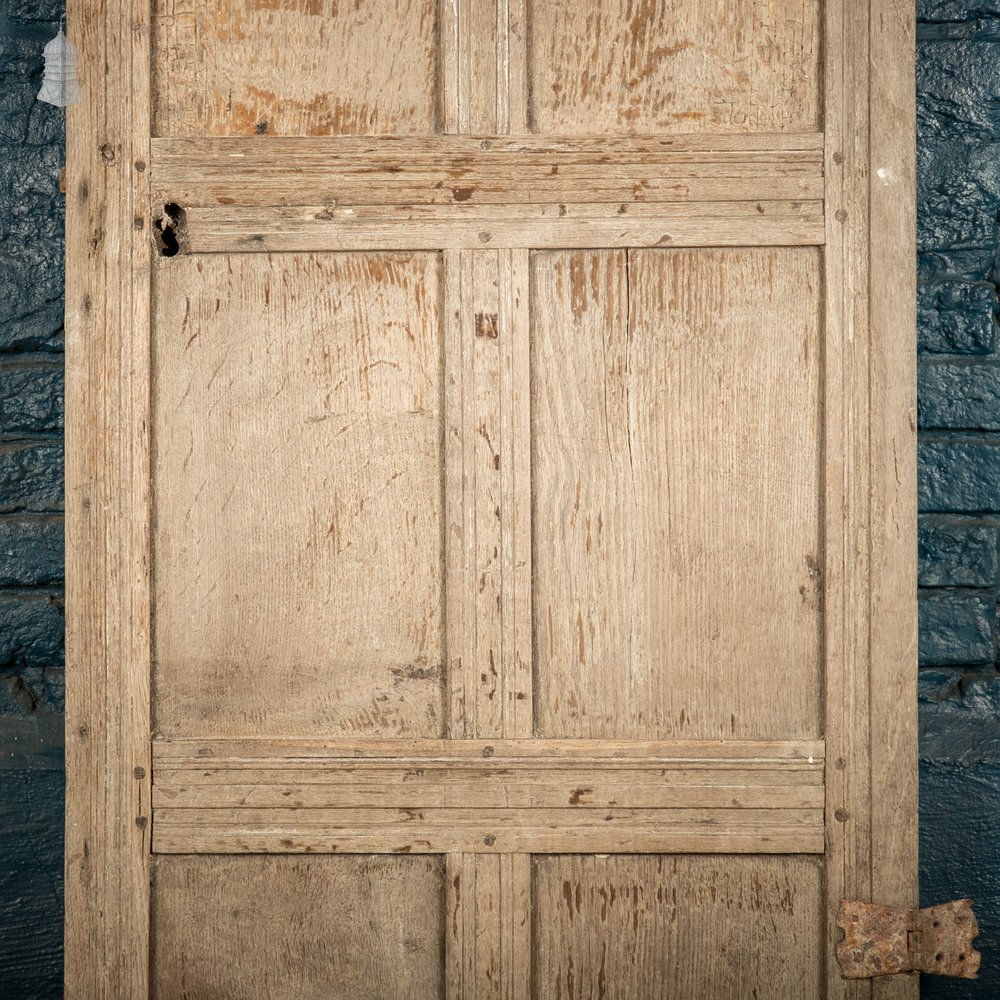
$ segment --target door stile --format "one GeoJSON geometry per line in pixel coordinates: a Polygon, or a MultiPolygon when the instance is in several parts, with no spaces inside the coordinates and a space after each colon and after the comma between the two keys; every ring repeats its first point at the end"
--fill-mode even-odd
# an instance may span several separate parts
{"type": "MultiPolygon", "coordinates": [[[[825,275],[826,299],[825,481],[826,611],[825,618],[827,807],[826,960],[829,997],[916,996],[916,977],[894,977],[891,987],[841,979],[834,948],[842,933],[834,922],[841,897],[869,899],[891,880],[896,884],[885,902],[913,895],[916,868],[912,836],[915,813],[915,772],[905,755],[914,748],[914,596],[897,559],[906,559],[911,540],[901,538],[910,525],[915,484],[912,430],[900,426],[890,404],[913,392],[913,369],[905,366],[912,327],[896,327],[900,314],[885,315],[895,304],[878,302],[874,288],[903,287],[902,268],[912,272],[913,238],[907,227],[908,210],[896,207],[913,175],[905,150],[912,127],[898,92],[883,95],[896,105],[896,120],[884,121],[885,110],[871,79],[876,63],[887,69],[905,48],[908,18],[897,9],[887,18],[879,6],[848,0],[828,0],[826,7],[825,165],[827,177],[825,275]],[[874,228],[882,144],[889,144],[896,184],[888,195],[889,211],[902,211],[894,243],[878,237],[874,228]],[[875,784],[891,773],[899,789],[875,784]],[[886,857],[884,844],[897,844],[894,858],[886,857]],[[876,280],[883,267],[892,285],[876,280]],[[888,360],[901,363],[889,375],[888,360]],[[911,819],[904,816],[901,807],[912,807],[911,819]],[[876,338],[877,326],[888,334],[876,338]]],[[[905,89],[906,59],[901,69],[892,69],[889,91],[905,89]]]]}
{"type": "Polygon", "coordinates": [[[447,854],[446,871],[446,907],[447,997],[492,1000],[528,1000],[530,993],[530,854],[447,854]]]}
{"type": "Polygon", "coordinates": [[[439,6],[442,58],[441,81],[441,119],[444,133],[491,136],[524,133],[527,102],[526,83],[526,21],[525,0],[448,0],[439,6]]]}
{"type": "Polygon", "coordinates": [[[70,5],[68,31],[79,47],[83,102],[67,109],[66,350],[66,531],[71,540],[66,565],[67,743],[65,990],[67,998],[146,998],[148,991],[150,829],[150,524],[149,431],[150,257],[148,192],[150,76],[149,4],[143,1],[70,5]]]}
{"type": "MultiPolygon", "coordinates": [[[[528,250],[445,251],[446,395],[446,562],[450,727],[451,738],[529,739],[532,734],[530,504],[530,447],[528,361],[528,250]]],[[[530,871],[528,854],[447,854],[449,997],[494,997],[515,1000],[527,995],[530,871]]]]}
{"type": "Polygon", "coordinates": [[[825,630],[824,638],[826,693],[826,948],[827,994],[830,998],[870,997],[870,984],[842,980],[833,954],[840,932],[833,921],[842,897],[870,898],[870,761],[868,751],[868,514],[868,271],[867,218],[868,130],[868,0],[826,0],[825,135],[826,201],[825,292],[826,296],[824,424],[825,630]]]}
{"type": "MultiPolygon", "coordinates": [[[[908,0],[884,0],[873,8],[870,29],[871,77],[870,265],[871,381],[871,573],[872,863],[872,898],[881,903],[909,908],[919,906],[917,879],[917,625],[915,588],[917,555],[916,462],[915,169],[914,12],[908,0]]],[[[918,975],[882,977],[874,981],[873,995],[881,1000],[912,1000],[918,992],[918,975]]]]}
{"type": "MultiPolygon", "coordinates": [[[[487,248],[493,236],[486,227],[477,235],[484,249],[444,251],[446,430],[446,588],[447,656],[451,738],[529,739],[533,734],[532,681],[531,532],[529,333],[529,250],[487,248]]],[[[455,853],[446,855],[447,1000],[527,1000],[530,994],[530,854],[455,853]]],[[[526,17],[523,0],[459,0],[440,4],[443,62],[441,103],[444,132],[490,136],[525,132],[527,112],[526,17]]]]}

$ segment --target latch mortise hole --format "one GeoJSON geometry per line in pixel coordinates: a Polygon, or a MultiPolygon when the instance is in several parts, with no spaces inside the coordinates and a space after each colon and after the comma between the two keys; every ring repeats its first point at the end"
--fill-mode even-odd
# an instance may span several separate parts
{"type": "Polygon", "coordinates": [[[163,207],[163,213],[155,221],[154,230],[160,255],[164,257],[174,257],[184,249],[183,245],[186,234],[186,215],[184,209],[175,203],[166,203],[163,207]]]}

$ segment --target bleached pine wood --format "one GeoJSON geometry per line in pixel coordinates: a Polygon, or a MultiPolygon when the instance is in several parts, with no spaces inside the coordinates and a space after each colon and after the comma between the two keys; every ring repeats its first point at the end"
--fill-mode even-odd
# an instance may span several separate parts
{"type": "MultiPolygon", "coordinates": [[[[912,5],[902,0],[887,0],[871,7],[870,34],[871,58],[870,85],[871,142],[868,180],[870,196],[871,382],[873,405],[870,429],[871,450],[870,659],[871,667],[872,897],[891,905],[917,907],[917,703],[916,692],[917,630],[913,583],[916,573],[916,479],[915,234],[915,170],[914,17],[912,5]]],[[[881,978],[872,985],[876,1000],[913,1000],[919,993],[918,976],[881,978]]]]}
{"type": "Polygon", "coordinates": [[[824,117],[827,152],[827,237],[824,282],[827,289],[825,325],[827,334],[824,406],[826,547],[825,602],[827,785],[827,841],[826,958],[828,996],[834,998],[871,997],[871,984],[843,981],[833,952],[842,932],[833,923],[840,898],[871,899],[872,886],[871,683],[869,536],[871,526],[870,413],[875,402],[870,394],[869,257],[868,175],[871,168],[869,105],[869,28],[873,10],[868,1],[828,0],[825,6],[827,34],[825,80],[826,108],[824,117]]]}
{"type": "Polygon", "coordinates": [[[794,854],[824,852],[823,809],[660,810],[474,809],[385,809],[356,807],[340,809],[159,809],[154,822],[153,849],[159,853],[404,853],[408,854],[473,853],[731,853],[794,854]]]}
{"type": "Polygon", "coordinates": [[[267,997],[271,1000],[329,1000],[333,997],[355,1000],[425,1000],[443,996],[444,972],[442,959],[444,872],[440,857],[178,857],[158,857],[154,866],[151,977],[153,1000],[217,1000],[221,997],[267,997]]]}
{"type": "MultiPolygon", "coordinates": [[[[152,91],[147,9],[78,0],[85,82],[94,81],[71,154],[68,259],[69,635],[69,744],[67,996],[144,997],[151,967],[157,995],[217,996],[237,982],[243,996],[330,995],[326,947],[351,956],[364,946],[381,964],[352,994],[527,1000],[527,996],[913,996],[914,982],[843,985],[823,937],[840,894],[914,901],[913,657],[911,347],[912,206],[911,11],[896,3],[790,0],[655,4],[400,0],[397,5],[256,2],[204,10],[186,0],[156,0],[152,91]],[[667,632],[669,654],[603,688],[629,728],[621,740],[546,740],[546,671],[571,673],[578,644],[538,656],[538,640],[555,628],[532,595],[561,526],[538,505],[557,485],[533,459],[549,408],[573,402],[573,371],[587,360],[614,373],[634,413],[624,451],[589,431],[602,402],[559,429],[600,489],[662,483],[628,514],[654,538],[664,512],[684,507],[685,586],[642,589],[607,566],[593,579],[644,610],[639,625],[701,636],[708,651],[694,658],[667,632]],[[150,464],[171,456],[170,435],[185,427],[218,455],[243,448],[254,481],[241,486],[224,461],[201,455],[205,486],[169,535],[155,522],[156,559],[149,558],[150,464]],[[367,426],[346,442],[324,422],[281,422],[325,385],[349,413],[370,414],[385,384],[409,384],[427,420],[393,436],[367,426]],[[154,744],[155,813],[149,826],[149,567],[191,576],[155,613],[189,694],[155,693],[154,721],[191,738],[154,744]],[[551,273],[539,260],[623,261],[625,297],[567,298],[558,337],[543,328],[551,273]],[[699,613],[712,599],[696,572],[719,559],[734,524],[743,526],[723,586],[758,581],[713,632],[699,613]],[[179,205],[181,256],[157,262],[156,328],[148,317],[148,213],[179,205]],[[335,561],[315,513],[346,497],[361,526],[335,561]],[[459,685],[446,664],[454,649],[499,653],[501,705],[464,660],[459,685]],[[157,393],[198,351],[205,376],[149,415],[149,343],[157,393]],[[278,859],[161,857],[151,925],[147,900],[150,850],[276,852],[278,859]],[[587,330],[623,313],[628,351],[595,360],[587,330]],[[387,462],[417,469],[418,490],[367,491],[365,477],[387,462]],[[227,610],[212,660],[181,630],[227,610]],[[406,523],[412,550],[400,557],[363,517],[406,523]],[[428,852],[447,856],[391,859],[288,857],[304,851],[428,852]],[[402,288],[362,278],[387,259],[414,261],[402,288]],[[677,730],[642,685],[677,680],[677,730]],[[477,315],[496,312],[496,341],[463,354],[477,315]],[[214,558],[233,565],[218,606],[203,589],[214,558]],[[386,899],[355,896],[350,870],[390,884],[386,899]],[[642,400],[637,363],[662,367],[658,393],[642,400]],[[283,279],[268,302],[254,278],[270,268],[283,279]],[[474,455],[501,463],[469,490],[474,455]],[[263,535],[279,496],[289,512],[273,539],[263,535]],[[767,655],[777,613],[789,655],[767,655]],[[203,330],[188,344],[183,303],[189,300],[203,330]],[[533,367],[545,335],[558,342],[545,371],[533,367]],[[392,590],[408,566],[420,598],[392,590]],[[742,462],[767,474],[719,481],[742,462]],[[822,602],[822,642],[805,651],[822,602]],[[765,556],[741,548],[772,532],[765,556]],[[93,53],[124,52],[101,73],[93,53]],[[719,740],[630,740],[676,733],[719,740]],[[257,381],[261,406],[234,391],[257,381]],[[805,579],[792,551],[814,555],[805,579]],[[469,894],[444,875],[471,873],[469,894]],[[186,564],[170,555],[198,538],[186,564]],[[149,103],[162,138],[149,141],[149,103]],[[775,431],[769,406],[788,411],[775,431]]],[[[185,479],[185,456],[174,454],[171,474],[153,482],[155,504],[185,479]]],[[[645,556],[653,582],[678,564],[670,546],[645,556]]],[[[597,673],[618,671],[614,655],[594,660],[597,673]]]]}
{"type": "Polygon", "coordinates": [[[327,139],[155,138],[151,141],[151,179],[154,201],[175,201],[184,206],[340,204],[556,203],[641,201],[812,200],[823,198],[822,135],[808,134],[775,135],[578,138],[441,136],[432,138],[331,138],[327,139]]]}
{"type": "Polygon", "coordinates": [[[622,247],[816,245],[824,241],[822,202],[816,201],[726,201],[689,203],[594,203],[519,205],[361,205],[350,207],[303,206],[262,208],[198,207],[185,211],[184,250],[190,253],[282,252],[445,249],[528,248],[622,247]]]}
{"type": "Polygon", "coordinates": [[[450,732],[453,737],[530,737],[532,712],[531,635],[530,474],[528,352],[528,252],[481,250],[445,254],[447,343],[446,399],[448,452],[446,557],[448,642],[448,675],[451,692],[450,732]]]}
{"type": "Polygon", "coordinates": [[[426,135],[435,131],[437,118],[437,0],[394,0],[390,11],[380,5],[332,0],[264,0],[252,3],[230,0],[206,5],[195,0],[153,0],[153,124],[157,136],[218,136],[426,135]]]}
{"type": "Polygon", "coordinates": [[[153,676],[157,732],[163,735],[314,736],[326,733],[433,737],[443,733],[442,354],[438,255],[320,255],[161,258],[155,279],[153,417],[155,643],[153,676]]]}
{"type": "Polygon", "coordinates": [[[822,742],[789,743],[588,741],[488,740],[333,742],[328,744],[172,741],[155,743],[154,830],[156,851],[401,851],[412,852],[707,851],[822,852],[822,742]]]}
{"type": "Polygon", "coordinates": [[[734,857],[725,858],[644,856],[622,857],[555,856],[533,859],[535,996],[659,1000],[785,1000],[823,996],[821,965],[816,961],[823,939],[823,890],[821,858],[734,857]]]}
{"type": "Polygon", "coordinates": [[[550,741],[524,740],[524,751],[510,751],[511,743],[504,741],[498,754],[493,744],[476,741],[480,753],[459,755],[460,741],[449,741],[437,752],[429,746],[422,755],[385,753],[381,756],[284,757],[268,751],[236,760],[204,756],[185,760],[162,755],[162,742],[156,743],[153,807],[323,807],[374,805],[408,808],[433,807],[606,808],[610,807],[815,808],[822,805],[823,757],[737,756],[698,759],[687,756],[612,757],[597,752],[586,759],[546,753],[550,741]],[[515,755],[530,750],[534,756],[515,755]]]}
{"type": "Polygon", "coordinates": [[[69,1000],[145,1000],[148,994],[150,802],[149,374],[149,13],[146,3],[123,0],[108,4],[70,3],[67,30],[80,52],[78,67],[84,99],[67,109],[66,234],[66,605],[67,696],[66,700],[65,995],[69,1000]]]}
{"type": "Polygon", "coordinates": [[[526,977],[517,973],[529,967],[531,940],[530,857],[522,854],[467,854],[448,854],[445,907],[446,929],[447,999],[452,1000],[469,997],[485,1000],[528,1000],[530,985],[526,977]]]}
{"type": "Polygon", "coordinates": [[[450,0],[439,7],[441,39],[441,107],[442,129],[445,134],[501,135],[524,133],[527,110],[527,81],[526,64],[527,20],[525,0],[450,0]]]}
{"type": "Polygon", "coordinates": [[[659,809],[822,808],[824,791],[815,774],[759,770],[716,772],[606,769],[598,766],[561,769],[523,767],[486,769],[451,766],[444,768],[403,769],[338,767],[334,780],[310,771],[211,771],[157,775],[152,794],[153,808],[323,808],[383,807],[404,809],[445,808],[589,809],[622,808],[654,808],[659,809]]]}
{"type": "Polygon", "coordinates": [[[742,133],[816,130],[820,125],[820,3],[816,0],[701,0],[679,3],[602,0],[598,3],[530,3],[528,63],[531,131],[540,133],[601,135],[717,132],[742,133]]]}
{"type": "Polygon", "coordinates": [[[532,345],[533,469],[536,525],[534,579],[537,732],[550,737],[753,739],[812,738],[821,733],[820,406],[820,259],[812,249],[541,253],[533,257],[535,327],[532,345]],[[724,682],[705,684],[713,668],[725,673],[724,682]]]}
{"type": "Polygon", "coordinates": [[[153,759],[155,768],[200,769],[211,766],[259,768],[295,766],[313,761],[318,768],[357,759],[385,759],[392,763],[448,762],[468,758],[485,761],[536,762],[540,760],[566,760],[604,763],[642,761],[662,767],[672,766],[721,768],[763,766],[812,768],[824,758],[824,740],[752,741],[733,739],[706,740],[576,739],[555,740],[534,738],[518,740],[468,739],[415,740],[385,739],[365,736],[348,739],[314,740],[307,739],[263,740],[250,737],[227,739],[157,739],[153,745],[153,759]]]}

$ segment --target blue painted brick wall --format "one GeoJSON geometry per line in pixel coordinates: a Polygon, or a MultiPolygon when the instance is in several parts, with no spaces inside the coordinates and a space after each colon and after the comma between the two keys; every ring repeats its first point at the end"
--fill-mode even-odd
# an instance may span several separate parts
{"type": "Polygon", "coordinates": [[[34,100],[42,77],[42,47],[57,31],[62,4],[40,0],[6,0],[0,8],[0,995],[11,1000],[47,1000],[61,996],[63,794],[62,751],[63,671],[63,560],[62,487],[63,369],[62,359],[63,201],[57,186],[64,157],[64,112],[34,100]]]}
{"type": "Polygon", "coordinates": [[[1000,338],[998,334],[998,224],[1000,220],[1000,4],[967,0],[918,0],[918,163],[919,533],[921,789],[921,896],[925,905],[968,894],[976,899],[985,961],[979,982],[965,983],[927,977],[921,990],[925,998],[1000,997],[1000,865],[996,860],[1000,825],[1000,682],[997,649],[1000,519],[1000,338]]]}
{"type": "MultiPolygon", "coordinates": [[[[928,979],[922,989],[927,998],[1000,996],[1000,866],[996,861],[1000,824],[1000,674],[997,669],[997,602],[1000,573],[1000,345],[997,320],[997,243],[1000,224],[1000,1],[918,0],[918,272],[919,415],[920,427],[921,888],[926,903],[969,893],[977,898],[988,960],[978,984],[928,979]]],[[[62,159],[63,114],[34,100],[42,70],[41,47],[59,25],[60,0],[4,0],[0,12],[0,290],[0,462],[0,928],[1,994],[11,1000],[46,1000],[61,995],[62,819],[62,667],[62,201],[57,188],[62,159]]]]}

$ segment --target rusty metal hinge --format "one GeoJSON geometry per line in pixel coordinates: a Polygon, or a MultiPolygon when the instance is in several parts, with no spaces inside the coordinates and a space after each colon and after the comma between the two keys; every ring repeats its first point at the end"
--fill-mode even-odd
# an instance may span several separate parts
{"type": "Polygon", "coordinates": [[[964,899],[924,909],[908,909],[843,899],[835,922],[846,933],[835,949],[844,979],[868,978],[899,973],[920,972],[971,979],[976,978],[982,955],[971,946],[979,932],[978,923],[972,908],[972,900],[964,899]]]}

